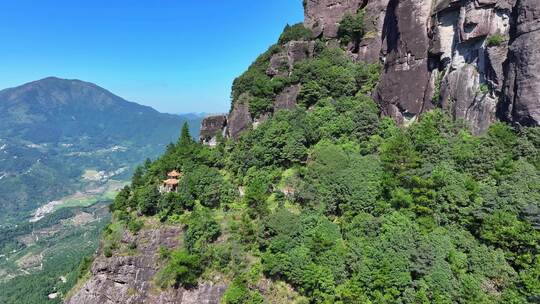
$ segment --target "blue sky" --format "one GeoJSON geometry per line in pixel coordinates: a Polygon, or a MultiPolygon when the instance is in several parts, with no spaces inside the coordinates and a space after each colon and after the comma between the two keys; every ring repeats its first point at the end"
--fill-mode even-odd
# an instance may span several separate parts
{"type": "Polygon", "coordinates": [[[173,113],[200,112],[215,113],[228,111],[230,104],[230,87],[234,78],[242,73],[256,57],[276,41],[285,25],[303,21],[303,12],[301,0],[228,0],[224,1],[178,0],[6,0],[0,2],[0,89],[15,86],[49,76],[89,81],[97,84],[128,100],[151,106],[161,111],[173,113]]]}

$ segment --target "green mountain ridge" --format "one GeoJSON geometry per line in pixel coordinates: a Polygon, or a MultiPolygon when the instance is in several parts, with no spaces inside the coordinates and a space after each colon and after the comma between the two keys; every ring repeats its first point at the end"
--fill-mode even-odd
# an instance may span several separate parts
{"type": "Polygon", "coordinates": [[[428,111],[401,128],[392,118],[381,117],[380,109],[371,97],[381,69],[350,59],[344,45],[321,38],[306,38],[305,29],[287,27],[282,37],[312,41],[315,48],[311,57],[298,59],[285,76],[267,74],[273,55],[283,50],[288,39],[283,39],[258,58],[248,70],[233,83],[233,110],[228,117],[229,136],[224,138],[217,129],[214,148],[194,142],[185,127],[179,140],[154,162],[147,162],[133,175],[131,185],[122,190],[111,207],[114,221],[105,229],[93,266],[65,301],[69,304],[96,303],[106,301],[142,303],[166,299],[178,300],[189,294],[187,304],[203,301],[231,304],[248,303],[535,303],[540,300],[540,128],[515,126],[499,122],[493,123],[483,135],[475,136],[467,123],[439,110],[428,111]],[[298,83],[302,85],[296,104],[281,110],[273,103],[282,89],[298,83]],[[165,193],[158,191],[171,170],[181,171],[177,191],[165,193]],[[181,231],[178,242],[159,239],[149,248],[144,236],[165,234],[171,239],[170,231],[181,231]],[[114,284],[121,278],[122,286],[114,284]]]}

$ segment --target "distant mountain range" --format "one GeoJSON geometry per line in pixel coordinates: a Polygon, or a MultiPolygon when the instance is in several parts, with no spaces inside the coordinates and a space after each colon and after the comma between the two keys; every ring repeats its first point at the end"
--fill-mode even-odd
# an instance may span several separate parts
{"type": "Polygon", "coordinates": [[[160,154],[168,143],[174,141],[178,138],[182,124],[187,121],[194,136],[198,135],[201,120],[204,115],[195,114],[177,115],[160,113],[152,108],[127,101],[94,84],[77,80],[69,80],[52,77],[0,91],[0,222],[8,223],[14,220],[27,217],[36,208],[48,202],[84,189],[90,181],[103,183],[110,179],[125,180],[135,166],[147,158],[153,158],[160,154]]]}

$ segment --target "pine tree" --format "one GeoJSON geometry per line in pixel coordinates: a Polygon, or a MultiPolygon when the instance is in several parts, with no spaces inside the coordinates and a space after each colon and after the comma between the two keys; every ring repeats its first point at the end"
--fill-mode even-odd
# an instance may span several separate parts
{"type": "Polygon", "coordinates": [[[183,125],[181,132],[181,135],[179,140],[179,144],[182,145],[188,145],[193,143],[194,142],[189,130],[189,127],[187,122],[186,121],[183,125]]]}

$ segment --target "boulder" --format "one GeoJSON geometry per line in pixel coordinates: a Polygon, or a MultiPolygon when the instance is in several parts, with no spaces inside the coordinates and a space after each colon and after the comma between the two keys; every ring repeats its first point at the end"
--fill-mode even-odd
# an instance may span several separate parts
{"type": "Polygon", "coordinates": [[[491,87],[499,94],[502,92],[504,77],[503,65],[507,58],[508,52],[508,47],[506,43],[502,45],[498,46],[491,46],[486,49],[487,53],[486,68],[486,78],[491,87]]]}
{"type": "Polygon", "coordinates": [[[280,52],[276,54],[275,54],[270,58],[270,62],[266,72],[267,75],[272,77],[277,76],[288,76],[289,74],[289,60],[287,54],[284,52],[280,52]]]}
{"type": "Polygon", "coordinates": [[[273,55],[270,60],[269,66],[266,72],[267,75],[272,77],[277,76],[288,76],[291,71],[296,63],[309,58],[313,57],[315,46],[315,41],[291,41],[283,46],[283,51],[273,55]]]}
{"type": "Polygon", "coordinates": [[[462,42],[489,36],[494,34],[507,35],[509,31],[510,25],[509,11],[504,11],[496,10],[491,7],[478,7],[475,2],[470,2],[465,6],[461,6],[461,11],[459,24],[460,34],[460,41],[462,42]]]}

